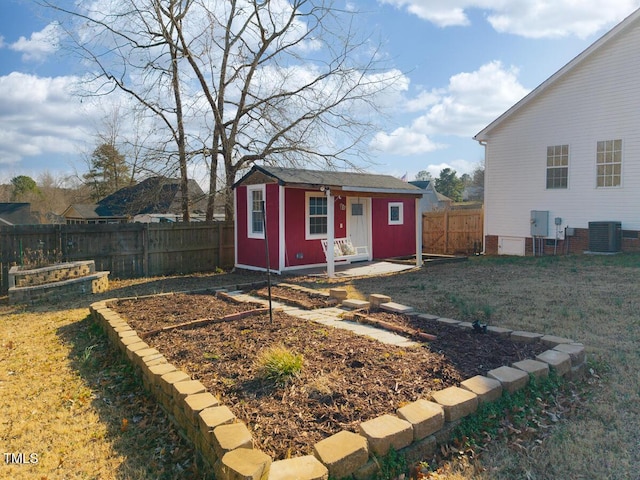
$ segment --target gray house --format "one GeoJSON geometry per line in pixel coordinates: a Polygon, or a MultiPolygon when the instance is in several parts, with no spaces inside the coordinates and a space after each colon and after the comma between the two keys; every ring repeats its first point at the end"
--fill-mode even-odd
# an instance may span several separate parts
{"type": "Polygon", "coordinates": [[[409,183],[425,191],[419,205],[422,212],[427,212],[439,210],[443,210],[451,206],[452,200],[436,191],[432,181],[428,180],[424,181],[417,181],[410,181],[409,183]]]}
{"type": "MultiPolygon", "coordinates": [[[[70,205],[63,214],[67,223],[125,223],[131,221],[151,222],[164,221],[179,221],[182,216],[182,196],[180,188],[180,180],[161,177],[150,177],[135,185],[127,186],[100,200],[97,204],[89,205],[70,205]]],[[[189,180],[188,185],[191,220],[204,219],[207,205],[207,196],[195,180],[189,180]]]]}
{"type": "Polygon", "coordinates": [[[0,203],[0,226],[7,226],[31,224],[40,224],[40,222],[36,216],[31,213],[31,203],[24,203],[12,202],[10,203],[0,203]]]}

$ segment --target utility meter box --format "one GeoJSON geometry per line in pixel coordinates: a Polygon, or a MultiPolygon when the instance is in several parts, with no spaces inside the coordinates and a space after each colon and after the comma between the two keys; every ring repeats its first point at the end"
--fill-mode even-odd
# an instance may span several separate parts
{"type": "Polygon", "coordinates": [[[549,222],[549,211],[540,211],[532,210],[530,219],[531,229],[531,237],[547,237],[549,234],[549,228],[548,230],[549,222]]]}

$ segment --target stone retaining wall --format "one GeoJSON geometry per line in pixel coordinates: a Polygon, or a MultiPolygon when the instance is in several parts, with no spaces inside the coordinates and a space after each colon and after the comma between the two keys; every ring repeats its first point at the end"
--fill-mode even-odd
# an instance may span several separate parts
{"type": "Polygon", "coordinates": [[[95,272],[95,262],[92,260],[63,263],[41,268],[24,270],[14,265],[9,271],[9,287],[8,294],[10,303],[33,303],[73,295],[79,295],[104,292],[108,290],[108,271],[95,272]]]}
{"type": "MultiPolygon", "coordinates": [[[[403,454],[409,463],[429,458],[434,452],[437,445],[450,440],[450,433],[459,423],[462,418],[475,412],[480,403],[499,399],[504,391],[514,392],[525,387],[531,376],[544,377],[553,369],[559,376],[573,379],[582,375],[586,367],[584,346],[569,339],[528,332],[520,332],[494,327],[488,327],[489,334],[500,335],[524,342],[541,342],[550,348],[537,357],[492,370],[485,376],[476,376],[461,383],[460,387],[453,386],[433,393],[430,398],[419,399],[390,413],[361,423],[357,432],[342,431],[315,444],[313,454],[274,462],[266,453],[253,448],[251,432],[244,423],[235,417],[232,406],[224,405],[199,382],[169,363],[161,353],[144,342],[122,318],[108,307],[109,299],[90,305],[92,315],[103,328],[112,342],[126,355],[142,376],[143,382],[175,423],[193,443],[203,459],[213,467],[217,480],[256,479],[283,480],[287,479],[310,480],[351,477],[360,480],[374,477],[380,466],[373,456],[385,456],[391,448],[403,454]]],[[[462,328],[473,328],[470,323],[423,314],[417,314],[426,320],[439,321],[462,328]]],[[[332,288],[332,295],[340,301],[346,301],[345,293],[332,288]]],[[[390,301],[378,305],[384,310],[390,301]]],[[[376,302],[382,297],[374,296],[372,300],[376,302]]],[[[393,303],[391,307],[396,310],[399,304],[393,303]]]]}
{"type": "Polygon", "coordinates": [[[22,267],[14,266],[9,271],[9,287],[21,287],[34,286],[77,278],[87,276],[95,272],[95,263],[92,259],[91,261],[82,261],[62,263],[45,267],[33,269],[22,269],[22,267]]]}

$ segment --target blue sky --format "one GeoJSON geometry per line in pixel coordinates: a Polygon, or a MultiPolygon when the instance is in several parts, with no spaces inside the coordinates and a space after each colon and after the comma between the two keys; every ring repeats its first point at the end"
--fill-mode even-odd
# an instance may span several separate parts
{"type": "MultiPolygon", "coordinates": [[[[381,38],[386,64],[403,72],[403,87],[388,109],[383,127],[374,135],[367,148],[372,152],[372,165],[361,165],[369,171],[412,177],[420,170],[428,170],[435,176],[445,167],[453,168],[460,174],[469,173],[483,160],[483,150],[471,137],[587,47],[608,30],[640,6],[640,0],[592,0],[586,3],[569,0],[338,0],[337,5],[362,11],[359,28],[381,38]]],[[[59,48],[58,36],[62,33],[48,19],[50,12],[43,10],[32,0],[1,0],[0,5],[0,182],[6,182],[15,175],[29,175],[36,179],[45,171],[59,177],[86,172],[86,156],[95,146],[95,133],[106,110],[88,104],[72,94],[73,84],[83,72],[82,66],[67,52],[59,48]]]]}

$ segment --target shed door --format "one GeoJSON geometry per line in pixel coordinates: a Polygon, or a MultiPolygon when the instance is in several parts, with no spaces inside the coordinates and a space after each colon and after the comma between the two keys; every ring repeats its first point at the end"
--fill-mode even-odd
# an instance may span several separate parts
{"type": "Polygon", "coordinates": [[[349,197],[347,203],[347,234],[351,239],[353,246],[367,246],[371,253],[370,236],[370,198],[349,197]]]}

